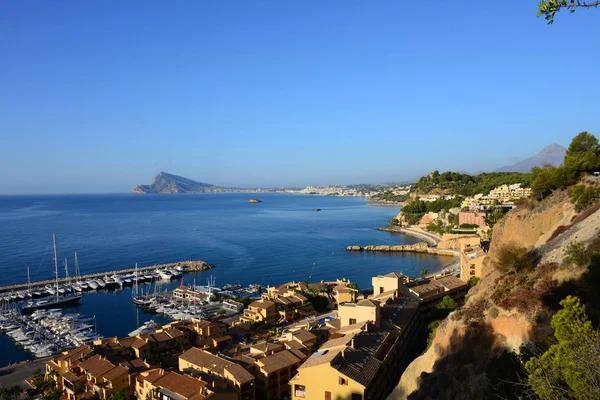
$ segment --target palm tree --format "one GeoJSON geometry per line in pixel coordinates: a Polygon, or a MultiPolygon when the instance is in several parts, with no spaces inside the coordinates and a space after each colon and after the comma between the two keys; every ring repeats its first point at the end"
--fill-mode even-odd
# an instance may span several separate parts
{"type": "Polygon", "coordinates": [[[0,387],[0,400],[8,400],[8,394],[9,396],[8,390],[1,386],[0,387]]]}
{"type": "Polygon", "coordinates": [[[13,384],[9,390],[9,392],[13,395],[14,399],[14,400],[18,400],[20,396],[23,392],[23,388],[19,385],[17,384],[13,384]]]}
{"type": "Polygon", "coordinates": [[[425,278],[428,274],[429,276],[429,270],[427,269],[422,269],[421,272],[421,277],[425,278]]]}

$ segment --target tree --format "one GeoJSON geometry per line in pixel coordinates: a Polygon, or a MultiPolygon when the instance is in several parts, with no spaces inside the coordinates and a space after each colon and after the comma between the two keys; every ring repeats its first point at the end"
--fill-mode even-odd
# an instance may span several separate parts
{"type": "Polygon", "coordinates": [[[600,389],[600,334],[592,328],[592,324],[587,318],[585,308],[577,297],[569,296],[560,302],[563,309],[559,310],[553,317],[551,323],[557,342],[539,357],[533,357],[524,364],[528,374],[528,383],[536,394],[542,399],[576,399],[587,400],[596,399],[600,389]]]}
{"type": "Polygon", "coordinates": [[[580,172],[588,172],[597,169],[600,165],[599,159],[600,151],[600,146],[597,138],[593,135],[585,131],[578,134],[571,142],[564,158],[564,166],[579,173],[580,172]]]}
{"type": "Polygon", "coordinates": [[[9,390],[15,400],[18,400],[24,389],[19,385],[17,384],[13,384],[9,390]]]}
{"type": "Polygon", "coordinates": [[[448,312],[448,313],[456,309],[457,305],[456,301],[449,296],[444,296],[442,300],[436,305],[436,309],[448,312]]]}
{"type": "Polygon", "coordinates": [[[421,272],[421,277],[425,278],[428,274],[429,276],[430,271],[427,269],[422,269],[421,272]]]}
{"type": "Polygon", "coordinates": [[[108,399],[109,400],[126,400],[127,398],[126,392],[123,390],[121,390],[111,395],[108,399]]]}
{"type": "Polygon", "coordinates": [[[568,10],[573,14],[577,8],[587,8],[598,7],[600,4],[600,0],[591,1],[571,0],[541,0],[538,6],[538,10],[537,17],[544,17],[548,24],[552,24],[554,21],[554,17],[556,13],[564,9],[568,10]]]}
{"type": "Polygon", "coordinates": [[[5,388],[0,386],[0,400],[8,400],[9,395],[9,391],[5,388]]]}
{"type": "Polygon", "coordinates": [[[567,246],[565,250],[565,256],[563,260],[567,264],[574,264],[581,267],[587,265],[589,260],[586,253],[585,243],[575,242],[570,242],[567,246]]]}
{"type": "Polygon", "coordinates": [[[533,251],[528,251],[525,247],[520,247],[515,243],[508,243],[499,248],[497,259],[495,266],[498,270],[505,273],[510,272],[519,272],[525,270],[530,270],[534,268],[535,259],[535,255],[533,251]]]}
{"type": "Polygon", "coordinates": [[[51,388],[51,389],[47,391],[44,395],[42,395],[40,399],[43,400],[59,400],[62,394],[61,390],[57,388],[51,388]]]}

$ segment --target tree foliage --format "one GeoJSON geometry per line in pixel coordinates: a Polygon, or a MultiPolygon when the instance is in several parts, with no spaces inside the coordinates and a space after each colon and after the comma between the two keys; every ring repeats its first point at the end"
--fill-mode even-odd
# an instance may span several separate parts
{"type": "Polygon", "coordinates": [[[458,307],[456,301],[449,296],[444,296],[442,300],[437,304],[436,305],[436,309],[439,310],[449,313],[458,307]]]}
{"type": "Polygon", "coordinates": [[[413,185],[412,189],[422,193],[428,193],[435,189],[441,189],[448,190],[452,193],[465,196],[474,195],[479,193],[488,194],[492,189],[505,184],[521,183],[523,187],[529,187],[531,183],[531,175],[527,173],[509,172],[502,172],[484,173],[476,175],[471,175],[448,171],[440,174],[437,170],[432,173],[422,177],[413,185]]]}
{"type": "Polygon", "coordinates": [[[505,273],[512,272],[518,272],[530,270],[534,269],[535,259],[535,255],[533,251],[529,251],[525,248],[519,246],[515,243],[507,243],[499,249],[496,263],[495,264],[495,268],[505,273]]]}
{"type": "Polygon", "coordinates": [[[600,334],[594,330],[585,312],[585,308],[577,297],[569,296],[560,303],[563,308],[554,315],[551,322],[557,342],[539,357],[534,357],[524,364],[529,375],[528,382],[536,394],[542,399],[577,399],[586,400],[597,399],[600,392],[600,334]]]}
{"type": "Polygon", "coordinates": [[[584,243],[574,242],[570,242],[567,246],[565,250],[565,254],[564,261],[567,264],[574,264],[581,267],[587,265],[589,260],[586,253],[586,249],[584,243]]]}
{"type": "Polygon", "coordinates": [[[583,184],[579,184],[572,187],[569,191],[570,200],[574,204],[577,211],[583,210],[591,205],[600,199],[600,189],[596,186],[588,186],[583,184]]]}
{"type": "Polygon", "coordinates": [[[570,0],[541,0],[538,6],[538,10],[537,17],[544,17],[548,24],[552,24],[556,13],[564,9],[569,10],[570,13],[574,13],[577,8],[587,8],[598,7],[600,4],[600,0],[592,1],[570,0]]]}
{"type": "Polygon", "coordinates": [[[572,141],[565,156],[563,165],[559,167],[550,166],[536,167],[532,168],[532,181],[531,185],[534,196],[540,199],[542,199],[556,190],[564,189],[576,183],[580,175],[585,172],[591,172],[600,169],[600,148],[597,138],[593,135],[586,132],[580,132],[572,141]]]}

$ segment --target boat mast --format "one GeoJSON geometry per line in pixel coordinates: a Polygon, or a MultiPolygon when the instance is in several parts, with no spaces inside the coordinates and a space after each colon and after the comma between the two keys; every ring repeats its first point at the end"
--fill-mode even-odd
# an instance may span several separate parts
{"type": "Polygon", "coordinates": [[[135,296],[139,295],[138,294],[138,265],[136,262],[135,267],[135,287],[132,295],[135,296]]]}
{"type": "Polygon", "coordinates": [[[65,258],[64,262],[65,272],[65,280],[67,286],[69,283],[68,263],[68,262],[66,258],[65,258]]]}
{"type": "Polygon", "coordinates": [[[55,267],[56,285],[56,298],[58,302],[59,296],[59,288],[58,267],[57,251],[56,244],[56,238],[54,233],[52,236],[53,240],[54,260],[55,267]]]}
{"type": "Polygon", "coordinates": [[[79,285],[81,280],[80,278],[80,274],[78,260],[77,252],[74,253],[75,267],[76,281],[79,285]]]}
{"type": "Polygon", "coordinates": [[[28,266],[27,268],[28,285],[28,290],[31,294],[31,287],[30,274],[30,270],[28,266]]]}

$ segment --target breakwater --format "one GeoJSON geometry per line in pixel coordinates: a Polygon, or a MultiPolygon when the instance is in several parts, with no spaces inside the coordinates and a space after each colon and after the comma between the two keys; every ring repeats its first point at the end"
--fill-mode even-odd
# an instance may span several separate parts
{"type": "MultiPolygon", "coordinates": [[[[159,269],[181,267],[183,268],[183,272],[195,272],[202,271],[214,268],[215,266],[204,261],[182,261],[171,263],[137,267],[138,272],[144,272],[159,269]]],[[[48,280],[5,286],[0,286],[0,293],[17,291],[42,288],[49,284],[54,285],[57,281],[54,279],[48,280]]],[[[135,273],[135,268],[123,269],[82,275],[76,279],[84,280],[90,278],[96,278],[113,275],[123,275],[135,273]]],[[[63,284],[73,282],[76,278],[72,277],[66,278],[59,278],[59,284],[63,284]]]]}
{"type": "Polygon", "coordinates": [[[418,244],[396,245],[387,245],[349,246],[346,247],[346,251],[352,251],[383,252],[404,252],[419,253],[454,257],[458,256],[458,252],[456,251],[444,249],[439,249],[434,247],[430,247],[425,243],[416,243],[418,244]]]}

